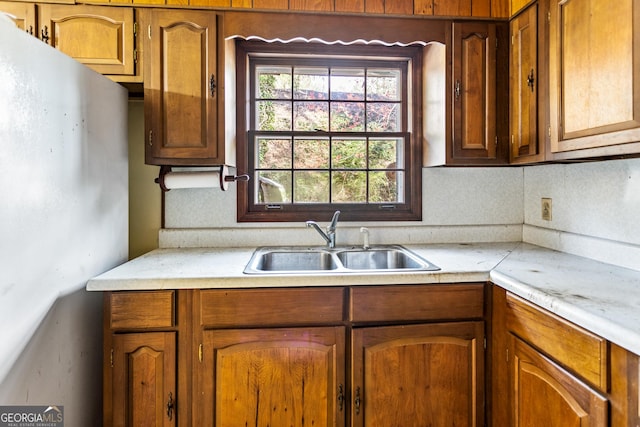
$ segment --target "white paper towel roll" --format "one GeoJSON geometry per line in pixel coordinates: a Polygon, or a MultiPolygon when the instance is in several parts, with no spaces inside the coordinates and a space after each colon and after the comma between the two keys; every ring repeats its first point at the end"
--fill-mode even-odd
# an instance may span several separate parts
{"type": "Polygon", "coordinates": [[[164,184],[167,189],[202,188],[219,188],[221,183],[220,171],[187,171],[175,172],[171,171],[164,175],[164,184]]]}

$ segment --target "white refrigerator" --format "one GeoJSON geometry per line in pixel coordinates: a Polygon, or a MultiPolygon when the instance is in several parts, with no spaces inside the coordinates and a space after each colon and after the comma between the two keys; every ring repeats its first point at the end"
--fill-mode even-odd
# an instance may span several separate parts
{"type": "Polygon", "coordinates": [[[0,405],[62,405],[65,411],[65,426],[98,425],[101,416],[102,316],[101,294],[84,291],[87,280],[127,260],[128,242],[127,91],[122,87],[15,27],[12,21],[0,12],[0,405]]]}

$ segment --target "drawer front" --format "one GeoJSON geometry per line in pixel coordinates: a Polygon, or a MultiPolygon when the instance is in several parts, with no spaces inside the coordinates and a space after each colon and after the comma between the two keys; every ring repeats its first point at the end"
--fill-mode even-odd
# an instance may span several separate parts
{"type": "Polygon", "coordinates": [[[524,300],[512,294],[507,294],[507,326],[510,331],[554,360],[572,371],[603,391],[607,390],[607,345],[606,340],[524,300]]]}
{"type": "Polygon", "coordinates": [[[422,285],[372,286],[361,286],[351,288],[350,320],[354,322],[399,321],[478,319],[484,318],[484,283],[474,283],[472,284],[422,285]]]}
{"type": "Polygon", "coordinates": [[[109,324],[111,329],[132,329],[155,328],[166,328],[175,326],[175,291],[170,290],[168,291],[151,291],[113,292],[107,294],[107,302],[109,309],[109,324]]]}
{"type": "Polygon", "coordinates": [[[207,290],[197,291],[195,295],[196,300],[195,307],[199,308],[200,326],[207,328],[241,327],[254,326],[327,325],[341,323],[345,318],[344,288],[282,288],[280,289],[244,289],[222,290],[207,290]]]}

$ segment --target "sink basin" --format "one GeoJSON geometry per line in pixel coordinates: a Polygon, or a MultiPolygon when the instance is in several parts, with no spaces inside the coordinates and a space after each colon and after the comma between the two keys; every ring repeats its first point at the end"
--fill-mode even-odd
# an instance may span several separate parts
{"type": "Polygon", "coordinates": [[[274,249],[265,251],[258,256],[254,256],[249,264],[253,270],[266,272],[269,271],[276,271],[280,272],[287,271],[319,271],[334,270],[338,268],[335,258],[332,253],[320,250],[299,250],[274,249]]]}
{"type": "Polygon", "coordinates": [[[337,256],[344,267],[348,269],[363,270],[385,270],[408,269],[422,269],[425,262],[403,249],[391,248],[385,249],[351,250],[338,252],[337,256]]]}
{"type": "Polygon", "coordinates": [[[285,274],[338,273],[404,271],[430,271],[439,270],[439,268],[400,245],[385,245],[364,249],[360,247],[338,247],[334,248],[320,247],[269,247],[257,248],[243,273],[250,274],[285,274]]]}

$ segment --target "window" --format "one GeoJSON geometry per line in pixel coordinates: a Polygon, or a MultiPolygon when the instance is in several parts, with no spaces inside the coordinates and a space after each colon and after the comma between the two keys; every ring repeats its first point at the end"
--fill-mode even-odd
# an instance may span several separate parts
{"type": "Polygon", "coordinates": [[[334,210],[342,210],[341,220],[419,220],[421,216],[420,128],[412,119],[420,102],[415,93],[419,88],[420,48],[410,47],[324,45],[319,43],[273,43],[238,41],[238,92],[246,97],[237,103],[245,108],[238,108],[239,117],[238,166],[240,173],[248,172],[252,178],[246,186],[239,186],[238,212],[240,221],[297,221],[330,218],[334,210]]]}

